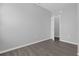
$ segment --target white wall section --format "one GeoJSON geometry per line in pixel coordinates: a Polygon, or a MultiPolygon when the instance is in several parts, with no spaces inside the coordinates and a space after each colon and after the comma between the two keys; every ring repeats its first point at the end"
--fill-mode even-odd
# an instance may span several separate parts
{"type": "Polygon", "coordinates": [[[20,4],[21,3],[17,4],[5,4],[5,3],[1,5],[0,8],[1,9],[0,12],[1,17],[0,20],[0,36],[1,34],[0,39],[1,37],[0,42],[0,51],[3,51],[8,49],[13,48],[17,46],[18,46],[31,43],[36,42],[41,40],[50,38],[50,31],[51,27],[50,29],[51,21],[51,14],[47,11],[39,7],[34,4],[28,4],[30,3],[24,4],[26,3],[20,4]]]}
{"type": "Polygon", "coordinates": [[[71,42],[74,44],[75,42],[77,44],[78,43],[77,36],[77,5],[75,4],[71,4],[73,5],[66,7],[67,8],[63,9],[63,13],[61,14],[61,18],[60,23],[61,21],[60,26],[60,40],[71,42]]]}
{"type": "Polygon", "coordinates": [[[78,29],[77,27],[77,32],[78,36],[77,34],[78,42],[78,57],[79,55],[79,2],[77,5],[77,25],[78,29]]]}

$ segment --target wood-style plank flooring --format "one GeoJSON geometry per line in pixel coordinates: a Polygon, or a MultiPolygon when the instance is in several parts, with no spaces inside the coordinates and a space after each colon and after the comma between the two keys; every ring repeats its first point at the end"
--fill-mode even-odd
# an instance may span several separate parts
{"type": "Polygon", "coordinates": [[[60,42],[62,41],[55,42],[51,39],[41,42],[28,46],[18,49],[8,52],[1,54],[0,55],[1,56],[77,56],[77,45],[69,44],[70,43],[60,42]]]}

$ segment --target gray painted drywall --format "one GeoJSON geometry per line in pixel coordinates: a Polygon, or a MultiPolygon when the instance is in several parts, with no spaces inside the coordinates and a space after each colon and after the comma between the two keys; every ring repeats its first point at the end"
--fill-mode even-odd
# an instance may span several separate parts
{"type": "Polygon", "coordinates": [[[0,10],[1,8],[0,15],[1,15],[0,18],[1,16],[0,21],[1,21],[0,24],[0,33],[1,37],[0,42],[0,51],[2,51],[16,47],[22,45],[31,43],[36,42],[41,40],[50,38],[50,32],[51,18],[51,14],[47,11],[43,9],[42,8],[37,6],[34,4],[26,3],[28,4],[19,4],[21,3],[17,4],[5,4],[5,3],[1,5],[0,10]]]}
{"type": "Polygon", "coordinates": [[[78,27],[76,28],[78,28],[77,32],[78,36],[77,34],[78,38],[78,56],[79,54],[79,2],[77,5],[77,18],[78,22],[77,23],[78,27]]]}
{"type": "Polygon", "coordinates": [[[54,37],[59,37],[59,16],[55,16],[54,19],[54,37]]]}
{"type": "Polygon", "coordinates": [[[64,12],[61,14],[60,27],[60,36],[61,40],[68,41],[69,42],[78,43],[77,36],[77,6],[78,5],[74,4],[70,6],[69,6],[62,10],[64,12]]]}

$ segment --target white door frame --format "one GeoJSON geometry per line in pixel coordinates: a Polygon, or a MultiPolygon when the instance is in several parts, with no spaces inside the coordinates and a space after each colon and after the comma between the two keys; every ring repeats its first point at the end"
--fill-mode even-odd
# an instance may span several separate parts
{"type": "Polygon", "coordinates": [[[59,39],[61,36],[60,37],[60,32],[61,28],[60,30],[61,23],[60,25],[61,21],[61,15],[54,15],[56,16],[51,16],[51,34],[50,38],[54,40],[54,23],[55,17],[58,17],[59,19],[59,39]]]}
{"type": "Polygon", "coordinates": [[[54,16],[51,16],[51,34],[50,38],[54,40],[54,16]]]}

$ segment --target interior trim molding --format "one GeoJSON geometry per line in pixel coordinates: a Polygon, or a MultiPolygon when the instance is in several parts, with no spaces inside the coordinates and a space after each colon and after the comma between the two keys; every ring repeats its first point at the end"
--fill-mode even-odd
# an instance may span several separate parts
{"type": "Polygon", "coordinates": [[[24,47],[37,43],[47,40],[51,39],[50,38],[46,38],[48,39],[45,39],[38,41],[31,43],[22,45],[15,47],[2,51],[0,51],[0,54],[4,53],[17,49],[24,47]]]}
{"type": "Polygon", "coordinates": [[[65,42],[76,45],[78,45],[78,43],[68,41],[64,40],[59,39],[61,40],[59,41],[65,42]]]}

